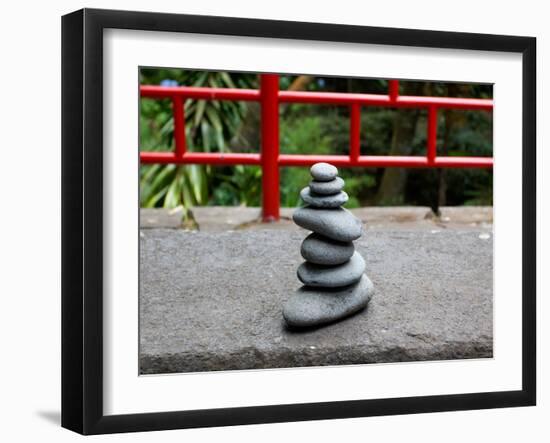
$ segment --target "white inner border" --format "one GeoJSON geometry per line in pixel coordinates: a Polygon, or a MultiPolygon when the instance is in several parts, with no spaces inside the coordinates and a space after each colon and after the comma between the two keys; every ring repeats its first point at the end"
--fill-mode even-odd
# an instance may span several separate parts
{"type": "Polygon", "coordinates": [[[522,78],[521,55],[478,51],[446,50],[335,43],[119,30],[105,30],[104,35],[104,376],[104,414],[120,414],[228,407],[495,391],[521,389],[521,202],[521,120],[522,78]],[[494,320],[494,359],[361,365],[353,366],[181,374],[156,376],[138,376],[138,175],[138,66],[159,66],[198,69],[294,73],[495,83],[494,140],[494,200],[498,221],[495,225],[494,320]]]}

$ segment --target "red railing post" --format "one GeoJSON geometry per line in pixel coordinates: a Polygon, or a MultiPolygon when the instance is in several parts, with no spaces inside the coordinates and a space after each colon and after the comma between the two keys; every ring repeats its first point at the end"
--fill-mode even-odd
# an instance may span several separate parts
{"type": "Polygon", "coordinates": [[[186,150],[186,136],[185,129],[184,106],[182,96],[178,95],[175,95],[172,100],[174,125],[175,153],[175,157],[179,159],[183,158],[185,154],[186,150]]]}
{"type": "Polygon", "coordinates": [[[427,161],[429,165],[434,165],[436,160],[437,154],[437,108],[434,106],[430,106],[428,109],[427,136],[427,161]]]}
{"type": "Polygon", "coordinates": [[[389,80],[388,83],[388,93],[391,102],[396,102],[398,98],[399,94],[399,81],[397,80],[389,80]]]}
{"type": "Polygon", "coordinates": [[[359,160],[360,154],[360,105],[357,103],[355,103],[350,106],[350,160],[351,164],[357,164],[359,160]]]}
{"type": "Polygon", "coordinates": [[[261,106],[261,157],[262,179],[262,218],[264,222],[278,221],[280,216],[279,163],[279,76],[271,74],[262,74],[260,80],[261,96],[260,100],[261,106]]]}

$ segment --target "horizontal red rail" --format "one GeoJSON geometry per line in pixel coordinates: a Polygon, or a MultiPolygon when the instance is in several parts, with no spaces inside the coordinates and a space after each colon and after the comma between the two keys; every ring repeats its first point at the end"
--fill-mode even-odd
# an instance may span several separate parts
{"type": "Polygon", "coordinates": [[[172,152],[142,152],[140,158],[142,163],[147,164],[152,164],[156,163],[161,164],[205,164],[228,165],[258,165],[262,162],[260,154],[232,153],[214,153],[188,152],[184,155],[179,157],[172,152]]]}
{"type": "MultiPolygon", "coordinates": [[[[493,159],[489,157],[436,157],[433,164],[428,161],[426,157],[416,156],[359,156],[356,160],[350,161],[350,157],[345,155],[309,155],[279,154],[277,162],[279,166],[310,166],[318,162],[326,162],[342,167],[348,166],[367,167],[391,167],[424,168],[432,166],[447,168],[489,168],[493,166],[493,159]]],[[[205,153],[189,152],[179,158],[172,152],[142,152],[141,157],[142,164],[203,164],[226,165],[261,165],[261,155],[256,153],[205,153]]]]}
{"type": "Polygon", "coordinates": [[[260,97],[260,91],[256,90],[246,89],[220,88],[194,87],[170,87],[151,85],[144,85],[140,86],[140,97],[157,98],[172,98],[177,96],[194,99],[217,100],[252,101],[259,101],[260,97]]]}
{"type": "Polygon", "coordinates": [[[437,155],[437,135],[438,109],[454,109],[488,111],[493,110],[493,100],[464,98],[419,96],[399,96],[399,81],[393,80],[388,81],[388,94],[368,94],[321,92],[283,91],[278,90],[278,76],[264,73],[261,77],[260,90],[227,88],[182,87],[169,87],[150,85],[140,85],[141,97],[160,99],[171,99],[173,106],[175,150],[170,152],[140,152],[140,159],[142,164],[202,164],[225,165],[260,165],[262,169],[263,217],[266,221],[277,220],[279,216],[279,179],[278,168],[285,166],[309,166],[318,162],[327,162],[340,167],[395,167],[418,168],[493,168],[493,157],[442,157],[437,155]],[[184,104],[184,99],[248,101],[260,101],[262,112],[262,140],[261,153],[220,153],[188,152],[186,148],[184,104]],[[349,155],[296,155],[280,154],[279,149],[278,107],[280,103],[299,103],[346,106],[350,107],[350,146],[349,155]],[[427,143],[425,156],[369,156],[360,154],[360,112],[362,106],[376,106],[398,108],[418,108],[427,110],[427,143]]]}
{"type": "MultiPolygon", "coordinates": [[[[350,105],[354,104],[374,106],[381,106],[401,108],[428,108],[433,106],[439,108],[477,110],[493,110],[493,99],[481,99],[421,96],[397,96],[393,98],[389,95],[375,94],[342,93],[324,92],[278,91],[278,100],[282,103],[296,103],[334,105],[350,105]]],[[[260,94],[259,90],[245,89],[190,87],[167,87],[151,85],[143,85],[140,89],[142,97],[151,98],[171,98],[178,96],[193,99],[216,100],[251,101],[260,101],[260,94]]]]}

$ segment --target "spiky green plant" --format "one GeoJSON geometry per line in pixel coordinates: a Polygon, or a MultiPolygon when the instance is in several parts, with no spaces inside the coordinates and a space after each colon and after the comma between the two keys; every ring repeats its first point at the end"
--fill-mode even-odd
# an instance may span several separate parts
{"type": "MultiPolygon", "coordinates": [[[[207,165],[143,165],[140,171],[140,201],[142,207],[162,207],[171,208],[182,206],[186,209],[185,215],[191,206],[207,204],[210,198],[210,183],[213,177],[212,167],[207,165]]],[[[187,151],[212,152],[225,152],[229,141],[235,136],[247,109],[245,104],[241,102],[187,99],[184,105],[186,128],[187,151]]],[[[140,139],[141,151],[174,151],[174,124],[170,100],[161,100],[141,99],[140,118],[140,139]]],[[[141,75],[141,84],[158,84],[163,79],[169,78],[181,85],[200,87],[228,88],[245,87],[255,87],[256,76],[244,74],[237,75],[234,80],[231,75],[225,72],[143,69],[141,75]]]]}

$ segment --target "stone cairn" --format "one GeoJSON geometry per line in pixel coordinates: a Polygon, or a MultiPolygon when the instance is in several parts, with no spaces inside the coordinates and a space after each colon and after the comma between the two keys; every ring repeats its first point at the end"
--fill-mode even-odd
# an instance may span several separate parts
{"type": "Polygon", "coordinates": [[[306,206],[296,210],[293,215],[293,219],[296,224],[313,232],[301,243],[301,255],[306,261],[298,267],[297,276],[304,285],[295,292],[283,308],[283,317],[289,326],[295,328],[312,327],[334,322],[357,312],[366,307],[374,291],[372,282],[365,274],[365,261],[355,249],[353,242],[362,235],[362,224],[350,211],[340,207],[348,201],[348,194],[342,190],[345,184],[343,179],[339,177],[337,168],[327,163],[316,163],[310,170],[313,179],[306,188],[302,189],[300,195],[306,206]]]}

